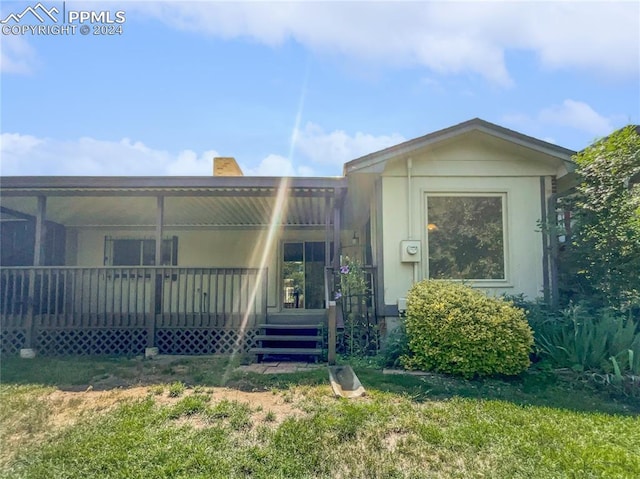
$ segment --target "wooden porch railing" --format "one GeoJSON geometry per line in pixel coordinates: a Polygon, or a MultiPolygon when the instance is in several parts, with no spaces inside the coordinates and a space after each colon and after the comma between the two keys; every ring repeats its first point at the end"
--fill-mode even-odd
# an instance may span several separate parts
{"type": "Polygon", "coordinates": [[[236,345],[238,330],[247,330],[249,335],[264,320],[267,310],[267,276],[265,270],[254,268],[114,267],[12,267],[0,269],[0,332],[3,354],[23,347],[44,350],[52,349],[64,355],[66,348],[72,353],[133,353],[150,346],[158,346],[162,352],[183,353],[223,353],[236,345]],[[93,346],[73,345],[74,341],[82,343],[92,342],[93,346]]]}

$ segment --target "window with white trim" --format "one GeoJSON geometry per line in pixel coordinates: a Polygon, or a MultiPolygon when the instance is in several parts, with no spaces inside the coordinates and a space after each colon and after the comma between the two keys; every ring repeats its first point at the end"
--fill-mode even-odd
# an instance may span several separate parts
{"type": "MultiPolygon", "coordinates": [[[[118,266],[151,266],[155,264],[155,239],[119,238],[113,238],[108,235],[105,239],[105,265],[118,266]]],[[[162,240],[161,259],[161,265],[177,265],[177,248],[178,236],[162,240]]]]}
{"type": "Polygon", "coordinates": [[[427,225],[429,278],[435,279],[506,280],[505,255],[504,194],[427,194],[427,225]]]}

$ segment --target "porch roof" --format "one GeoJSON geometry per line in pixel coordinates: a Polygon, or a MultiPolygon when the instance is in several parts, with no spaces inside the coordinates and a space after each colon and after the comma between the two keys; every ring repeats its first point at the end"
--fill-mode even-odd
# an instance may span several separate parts
{"type": "Polygon", "coordinates": [[[34,195],[59,196],[118,196],[125,192],[130,196],[218,196],[222,195],[241,196],[249,193],[253,196],[274,196],[279,188],[284,187],[297,195],[307,192],[313,195],[322,194],[327,190],[338,190],[346,187],[346,179],[342,177],[209,177],[202,176],[190,177],[123,177],[55,176],[0,176],[0,196],[30,196],[34,195]]]}
{"type": "Polygon", "coordinates": [[[285,188],[287,199],[280,224],[293,227],[325,226],[327,217],[327,207],[332,208],[343,197],[347,181],[342,178],[235,177],[2,177],[0,181],[0,201],[4,220],[7,216],[15,218],[37,215],[37,196],[48,197],[46,219],[68,226],[108,226],[113,227],[154,226],[156,222],[155,197],[165,196],[164,226],[223,227],[263,227],[270,224],[279,190],[285,188]]]}

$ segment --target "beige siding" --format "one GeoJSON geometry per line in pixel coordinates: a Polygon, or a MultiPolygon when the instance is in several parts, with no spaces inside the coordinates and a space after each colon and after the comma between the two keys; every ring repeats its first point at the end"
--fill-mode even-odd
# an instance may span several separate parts
{"type": "MultiPolygon", "coordinates": [[[[473,136],[469,138],[458,138],[454,141],[430,147],[411,155],[413,162],[414,176],[468,176],[479,177],[488,176],[492,177],[519,176],[563,175],[567,170],[557,160],[499,139],[473,136]]],[[[385,169],[384,176],[406,176],[406,163],[404,159],[390,160],[385,169]]]]}
{"type": "MultiPolygon", "coordinates": [[[[178,265],[183,267],[256,268],[262,265],[263,257],[268,271],[268,306],[273,309],[279,308],[280,270],[281,247],[284,241],[291,240],[324,241],[325,235],[324,230],[303,230],[287,229],[277,233],[269,251],[264,250],[268,242],[266,230],[247,229],[243,230],[182,230],[164,229],[164,237],[178,236],[178,265]]],[[[155,232],[151,229],[129,230],[77,229],[74,234],[75,265],[68,261],[68,265],[87,266],[104,266],[104,245],[105,235],[117,238],[152,238],[155,232]]]]}
{"type": "Polygon", "coordinates": [[[411,198],[408,198],[409,190],[406,158],[388,163],[382,179],[383,211],[383,255],[385,283],[384,304],[395,305],[399,297],[405,297],[414,277],[418,280],[428,277],[428,248],[426,226],[426,205],[425,198],[428,193],[479,194],[504,194],[505,224],[505,267],[506,279],[478,282],[473,285],[485,289],[492,294],[516,294],[523,293],[530,298],[541,296],[543,287],[543,254],[542,239],[537,222],[541,219],[540,176],[554,174],[558,166],[538,159],[519,156],[511,156],[503,151],[493,150],[485,145],[461,142],[412,156],[411,198]],[[422,252],[421,261],[417,264],[415,273],[413,263],[401,263],[400,242],[407,239],[420,240],[422,252]],[[412,231],[409,230],[410,221],[409,214],[411,208],[412,231]]]}

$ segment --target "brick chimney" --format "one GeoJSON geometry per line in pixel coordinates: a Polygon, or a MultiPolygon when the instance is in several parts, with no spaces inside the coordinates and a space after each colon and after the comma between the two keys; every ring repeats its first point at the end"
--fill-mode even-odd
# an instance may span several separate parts
{"type": "Polygon", "coordinates": [[[234,157],[214,157],[213,170],[213,176],[243,176],[243,173],[236,161],[234,157]]]}

